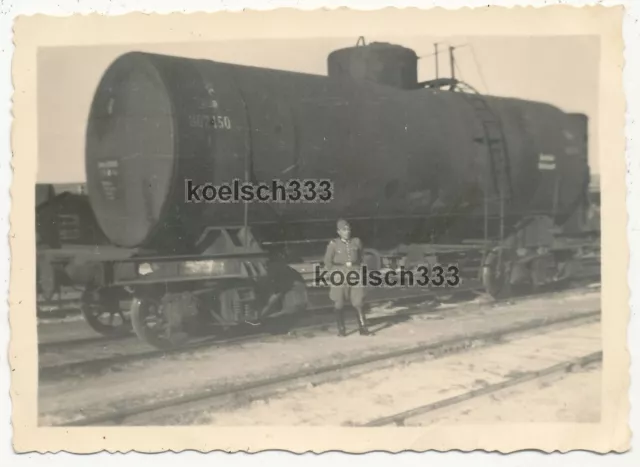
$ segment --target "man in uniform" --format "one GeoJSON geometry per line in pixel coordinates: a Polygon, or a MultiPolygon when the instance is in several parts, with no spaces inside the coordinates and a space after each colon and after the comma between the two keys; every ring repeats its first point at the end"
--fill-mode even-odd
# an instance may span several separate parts
{"type": "Polygon", "coordinates": [[[334,303],[339,336],[345,336],[346,332],[343,309],[345,300],[350,300],[357,312],[360,335],[370,335],[363,311],[364,288],[362,285],[352,286],[348,285],[346,278],[349,271],[358,271],[358,279],[361,285],[362,280],[360,270],[363,258],[363,251],[362,244],[359,238],[351,238],[351,231],[348,222],[340,219],[337,223],[337,231],[339,238],[332,240],[327,247],[324,259],[324,265],[329,274],[333,271],[341,271],[346,279],[341,286],[331,285],[330,297],[334,303]]]}

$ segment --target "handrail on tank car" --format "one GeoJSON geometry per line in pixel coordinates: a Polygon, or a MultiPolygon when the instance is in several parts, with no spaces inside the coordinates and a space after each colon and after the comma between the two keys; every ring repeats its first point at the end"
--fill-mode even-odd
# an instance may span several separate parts
{"type": "Polygon", "coordinates": [[[450,78],[439,78],[420,82],[417,85],[422,88],[423,87],[429,88],[449,86],[455,86],[460,82],[456,79],[450,78]]]}
{"type": "Polygon", "coordinates": [[[467,83],[463,81],[453,78],[438,78],[417,83],[419,88],[440,88],[448,86],[450,87],[449,91],[454,91],[456,90],[464,92],[466,88],[473,93],[480,94],[474,87],[467,83]]]}

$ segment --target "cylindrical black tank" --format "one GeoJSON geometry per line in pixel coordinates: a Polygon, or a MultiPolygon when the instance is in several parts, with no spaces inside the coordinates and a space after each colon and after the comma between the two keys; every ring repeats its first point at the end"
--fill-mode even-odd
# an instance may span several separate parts
{"type": "MultiPolygon", "coordinates": [[[[444,231],[430,221],[439,212],[453,216],[482,211],[482,201],[489,164],[482,125],[472,106],[458,93],[425,89],[408,91],[364,81],[327,77],[136,52],[122,55],[106,71],[96,91],[89,118],[86,138],[86,166],[88,191],[99,225],[114,244],[125,247],[143,246],[171,252],[188,251],[206,226],[237,226],[243,223],[243,203],[187,203],[184,180],[220,185],[244,178],[248,166],[254,181],[328,179],[333,182],[334,199],[327,203],[251,203],[248,222],[266,240],[279,240],[282,235],[319,238],[335,235],[335,219],[345,217],[359,223],[355,233],[371,245],[384,232],[394,232],[403,240],[416,233],[415,219],[420,223],[419,230],[444,231]]],[[[515,192],[506,212],[513,219],[537,212],[567,217],[581,193],[584,160],[571,151],[575,143],[566,133],[576,129],[568,115],[549,105],[518,100],[486,97],[488,104],[502,117],[510,163],[511,182],[515,192]]]]}

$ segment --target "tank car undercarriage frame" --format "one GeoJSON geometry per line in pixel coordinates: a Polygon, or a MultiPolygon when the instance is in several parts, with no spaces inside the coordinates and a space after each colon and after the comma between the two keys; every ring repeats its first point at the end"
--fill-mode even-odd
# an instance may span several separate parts
{"type": "Polygon", "coordinates": [[[496,299],[508,297],[512,292],[512,287],[525,285],[534,291],[546,285],[569,279],[581,259],[581,250],[592,243],[558,235],[561,229],[547,216],[539,215],[523,219],[515,228],[513,232],[496,245],[485,250],[481,272],[481,278],[483,286],[489,295],[496,299]]]}
{"type": "MultiPolygon", "coordinates": [[[[260,246],[249,230],[242,227],[209,228],[198,243],[202,248],[200,254],[162,256],[139,253],[121,252],[108,260],[103,259],[83,264],[72,275],[72,284],[85,286],[82,298],[82,311],[87,322],[95,331],[108,336],[122,335],[133,330],[142,341],[156,348],[168,348],[184,344],[191,337],[206,329],[228,330],[239,325],[262,325],[279,321],[271,319],[303,312],[308,307],[307,286],[318,258],[306,258],[299,264],[287,258],[274,261],[269,253],[260,246]],[[123,315],[121,306],[124,301],[130,302],[128,319],[123,315]],[[112,325],[112,315],[118,315],[124,324],[112,325]],[[105,324],[101,319],[105,315],[109,322],[105,324]]],[[[559,241],[553,232],[555,227],[548,216],[535,216],[522,221],[502,240],[496,237],[488,241],[471,239],[456,245],[432,244],[411,244],[385,252],[365,247],[364,263],[371,269],[411,269],[418,264],[459,264],[461,285],[476,284],[496,299],[510,296],[514,285],[525,285],[534,289],[568,277],[582,244],[559,241]]],[[[45,264],[69,262],[65,256],[56,255],[45,264]]],[[[47,282],[60,285],[59,279],[47,282]]]]}
{"type": "Polygon", "coordinates": [[[569,279],[580,259],[581,252],[584,247],[592,246],[593,242],[559,236],[554,233],[560,230],[548,216],[538,215],[521,220],[502,240],[497,236],[487,239],[468,239],[459,244],[411,244],[389,251],[382,252],[370,249],[365,250],[366,265],[376,264],[375,268],[413,270],[419,265],[456,265],[460,272],[460,283],[452,287],[469,286],[482,288],[492,299],[502,299],[512,295],[514,286],[526,290],[535,291],[543,286],[569,279]]]}
{"type": "Polygon", "coordinates": [[[140,339],[157,348],[167,348],[183,344],[189,337],[209,326],[224,330],[237,325],[262,325],[268,320],[304,311],[307,305],[306,286],[301,276],[286,264],[274,260],[258,245],[249,228],[239,227],[208,228],[198,243],[199,254],[162,256],[140,255],[112,264],[113,286],[131,289],[133,296],[130,316],[134,331],[140,339]]]}

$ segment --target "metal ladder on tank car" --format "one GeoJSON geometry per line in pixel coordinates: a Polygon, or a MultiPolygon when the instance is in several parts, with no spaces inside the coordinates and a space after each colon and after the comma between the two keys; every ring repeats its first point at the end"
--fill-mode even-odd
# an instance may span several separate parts
{"type": "Polygon", "coordinates": [[[496,201],[500,209],[500,223],[499,240],[503,242],[505,231],[505,214],[506,206],[512,199],[512,187],[510,173],[509,157],[502,124],[499,118],[489,106],[485,98],[471,87],[458,82],[454,91],[460,92],[472,107],[482,126],[484,138],[487,147],[492,181],[498,196],[494,198],[489,196],[488,186],[484,197],[485,211],[485,242],[489,241],[488,212],[492,201],[496,201]]]}

